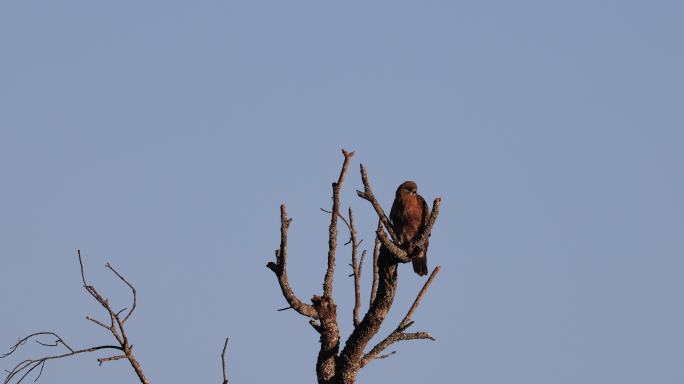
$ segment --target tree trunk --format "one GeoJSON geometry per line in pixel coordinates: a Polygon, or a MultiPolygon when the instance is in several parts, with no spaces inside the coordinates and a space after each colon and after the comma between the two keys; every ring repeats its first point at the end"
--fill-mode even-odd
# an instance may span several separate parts
{"type": "Polygon", "coordinates": [[[360,362],[367,344],[379,330],[394,301],[397,285],[397,263],[386,248],[382,246],[378,260],[378,289],[375,300],[362,320],[349,337],[339,358],[337,373],[335,382],[341,384],[353,384],[360,368],[360,362]]]}

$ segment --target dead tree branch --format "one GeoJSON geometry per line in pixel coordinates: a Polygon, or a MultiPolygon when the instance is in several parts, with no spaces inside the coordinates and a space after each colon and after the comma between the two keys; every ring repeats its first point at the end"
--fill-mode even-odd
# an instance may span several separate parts
{"type": "Polygon", "coordinates": [[[108,299],[104,298],[96,289],[93,285],[89,285],[86,281],[84,267],[80,251],[81,250],[77,250],[78,255],[82,279],[84,287],[103,307],[109,315],[110,319],[110,325],[108,328],[113,337],[117,340],[121,347],[123,352],[137,376],[142,384],[149,384],[148,380],[145,376],[142,368],[132,352],[132,346],[129,342],[124,326],[124,322],[128,319],[133,312],[135,308],[137,300],[137,296],[135,288],[120,274],[108,263],[105,265],[131,289],[133,298],[132,299],[133,303],[131,309],[126,316],[122,319],[119,314],[121,312],[115,312],[110,305],[108,299]]]}
{"type": "Polygon", "coordinates": [[[352,245],[352,266],[354,282],[355,302],[353,313],[353,324],[355,327],[360,323],[359,316],[361,301],[360,285],[361,283],[362,264],[366,251],[363,252],[360,263],[357,259],[359,241],[357,243],[357,234],[354,222],[352,208],[349,206],[348,213],[349,219],[348,226],[350,233],[350,242],[352,245]]]}
{"type": "MultiPolygon", "coordinates": [[[[352,208],[350,206],[348,210],[349,219],[345,218],[346,217],[338,212],[338,217],[341,219],[348,229],[350,233],[350,238],[344,245],[352,244],[352,262],[350,265],[352,268],[352,273],[348,276],[354,278],[355,305],[353,311],[353,325],[357,326],[360,321],[359,316],[361,305],[361,279],[363,264],[366,254],[366,250],[363,251],[360,260],[358,257],[358,248],[363,241],[363,240],[357,241],[357,232],[354,225],[352,208]]],[[[319,208],[324,212],[331,214],[334,213],[323,208],[319,208]]]]}
{"type": "Polygon", "coordinates": [[[316,365],[317,376],[320,383],[330,383],[336,372],[336,357],[339,350],[339,327],[337,321],[337,312],[336,305],[332,297],[336,250],[337,246],[337,223],[340,216],[339,209],[340,192],[346,175],[349,163],[354,153],[343,150],[344,160],[337,182],[332,183],[333,194],[332,198],[331,221],[329,228],[328,251],[328,262],[323,283],[323,292],[321,296],[316,295],[312,296],[312,305],[306,304],[297,298],[289,285],[285,268],[287,239],[287,229],[290,222],[287,218],[285,206],[281,204],[281,242],[280,247],[276,252],[276,263],[270,261],[267,265],[276,275],[280,284],[282,292],[289,305],[299,313],[312,319],[308,322],[320,335],[320,349],[316,365]]]}
{"type": "MultiPolygon", "coordinates": [[[[357,326],[360,321],[359,319],[359,315],[361,304],[361,294],[360,289],[363,261],[366,254],[365,249],[362,253],[360,261],[358,258],[358,248],[363,240],[357,241],[357,232],[354,223],[352,207],[349,207],[348,212],[348,220],[341,214],[338,213],[339,218],[344,222],[348,229],[350,234],[350,239],[345,245],[352,244],[351,260],[352,274],[348,275],[354,279],[355,305],[353,311],[353,325],[357,326]]],[[[322,211],[327,213],[331,213],[333,212],[321,208],[322,211]]]]}
{"type": "Polygon", "coordinates": [[[109,345],[103,345],[82,349],[74,350],[66,344],[60,336],[52,332],[38,332],[25,337],[19,340],[16,344],[11,347],[9,352],[3,354],[0,358],[4,358],[13,354],[19,347],[23,345],[29,340],[35,337],[43,335],[49,335],[54,336],[57,340],[52,344],[43,343],[37,340],[35,341],[40,345],[48,347],[56,347],[61,343],[68,351],[68,352],[23,360],[8,371],[4,383],[8,384],[12,382],[16,379],[15,383],[20,383],[35,369],[40,368],[39,372],[33,381],[37,381],[42,374],[46,362],[52,360],[60,359],[85,353],[89,353],[109,349],[122,351],[121,346],[109,345]]]}
{"type": "Polygon", "coordinates": [[[312,302],[320,320],[320,349],[316,366],[317,376],[320,383],[330,383],[334,378],[336,371],[336,359],[339,349],[340,337],[337,316],[337,308],[332,296],[337,242],[337,222],[340,215],[339,211],[340,203],[340,193],[347,171],[349,163],[354,154],[343,149],[344,162],[337,182],[332,183],[333,194],[332,198],[331,221],[329,228],[328,255],[327,266],[323,284],[323,296],[313,296],[312,302]]]}
{"type": "Polygon", "coordinates": [[[104,308],[109,317],[109,326],[86,315],[86,319],[108,330],[119,345],[103,345],[75,350],[66,343],[62,337],[53,332],[38,332],[21,339],[11,347],[9,352],[0,356],[1,359],[15,353],[20,346],[25,344],[29,339],[47,335],[55,337],[55,341],[49,344],[36,340],[42,346],[51,347],[64,346],[69,352],[24,360],[9,371],[4,383],[8,384],[15,379],[17,384],[22,382],[35,368],[41,368],[34,382],[40,377],[46,362],[50,360],[60,359],[85,353],[89,353],[104,350],[114,350],[124,353],[106,357],[96,358],[100,365],[105,362],[123,359],[127,359],[131,365],[139,380],[143,384],[149,384],[139,363],[131,352],[133,347],[129,342],[124,325],[125,321],[129,319],[136,307],[137,297],[135,288],[117,271],[108,262],[105,266],[132,290],[132,306],[124,318],[120,316],[126,309],[114,311],[111,306],[108,299],[102,296],[93,285],[87,284],[84,266],[80,251],[77,251],[83,286],[86,291],[104,308]]]}
{"type": "MultiPolygon", "coordinates": [[[[419,305],[431,284],[441,269],[438,265],[433,271],[418,294],[409,310],[398,326],[393,332],[371,349],[371,351],[364,355],[361,360],[360,364],[361,368],[374,359],[384,358],[390,356],[388,355],[379,356],[383,351],[392,344],[397,341],[404,340],[424,339],[435,340],[429,333],[425,332],[405,333],[404,331],[413,324],[412,318],[413,314],[419,305]]],[[[392,352],[390,355],[396,353],[392,352]]]]}
{"type": "Polygon", "coordinates": [[[226,338],[224,344],[223,349],[221,355],[222,368],[223,378],[223,384],[228,384],[225,355],[228,343],[229,338],[226,338]]]}
{"type": "Polygon", "coordinates": [[[125,356],[127,355],[117,355],[113,356],[104,358],[99,358],[96,360],[100,363],[98,364],[101,365],[105,362],[119,360],[128,358],[125,356]]]}
{"type": "Polygon", "coordinates": [[[398,242],[398,238],[395,233],[394,228],[385,214],[382,207],[373,194],[368,177],[366,169],[362,163],[360,169],[362,180],[364,187],[364,191],[356,191],[358,196],[370,202],[374,208],[380,220],[386,229],[393,241],[398,242]]]}
{"type": "Polygon", "coordinates": [[[353,311],[353,323],[355,327],[360,323],[359,316],[361,305],[361,289],[360,284],[362,272],[363,264],[366,254],[366,249],[362,253],[359,263],[355,267],[354,277],[355,293],[355,303],[353,311]]]}
{"type": "MultiPolygon", "coordinates": [[[[132,314],[136,308],[137,300],[137,295],[135,287],[131,284],[117,271],[109,264],[111,263],[106,263],[106,268],[110,269],[117,277],[131,289],[132,293],[132,305],[130,310],[126,316],[121,320],[122,324],[126,322],[132,314]]],[[[122,311],[126,310],[124,308],[122,311]]]]}
{"type": "Polygon", "coordinates": [[[289,226],[293,219],[288,219],[285,205],[281,204],[280,208],[281,226],[281,236],[280,247],[275,251],[276,261],[267,263],[267,267],[275,273],[281,288],[283,295],[290,306],[303,316],[314,318],[318,316],[315,309],[310,305],[302,302],[295,294],[289,284],[286,268],[287,252],[287,238],[289,226]]]}
{"type": "Polygon", "coordinates": [[[326,273],[324,278],[323,291],[323,297],[332,297],[334,271],[335,265],[335,258],[337,243],[337,221],[339,214],[339,196],[347,171],[349,163],[355,152],[348,152],[343,149],[342,151],[345,159],[337,182],[332,183],[333,195],[332,199],[333,199],[331,222],[329,229],[328,260],[326,273]]]}
{"type": "MultiPolygon", "coordinates": [[[[381,248],[381,244],[380,240],[376,234],[373,255],[373,276],[371,292],[370,299],[370,305],[374,302],[376,297],[378,285],[378,260],[381,248]]],[[[377,231],[382,231],[382,223],[379,219],[377,231]]]]}

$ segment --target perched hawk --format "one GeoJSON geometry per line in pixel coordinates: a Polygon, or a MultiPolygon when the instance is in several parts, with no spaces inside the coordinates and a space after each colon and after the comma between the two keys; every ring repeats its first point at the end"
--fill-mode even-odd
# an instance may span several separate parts
{"type": "MultiPolygon", "coordinates": [[[[401,246],[413,253],[413,242],[418,241],[427,224],[429,216],[429,209],[427,204],[423,198],[417,194],[417,186],[415,182],[411,181],[406,181],[397,188],[394,201],[390,213],[390,217],[401,246]]],[[[426,258],[428,242],[426,238],[424,251],[412,256],[413,269],[418,275],[422,276],[426,275],[428,271],[426,258]]]]}

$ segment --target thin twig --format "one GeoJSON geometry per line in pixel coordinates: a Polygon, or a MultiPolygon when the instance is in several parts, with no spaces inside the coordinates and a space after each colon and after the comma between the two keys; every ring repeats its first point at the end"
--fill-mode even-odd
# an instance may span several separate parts
{"type": "Polygon", "coordinates": [[[103,323],[95,319],[90,317],[91,316],[86,316],[86,319],[106,329],[111,331],[111,327],[106,325],[103,323]]]}
{"type": "Polygon", "coordinates": [[[225,355],[229,339],[226,337],[221,355],[222,366],[223,380],[223,384],[228,384],[225,355]]]}
{"type": "MultiPolygon", "coordinates": [[[[373,276],[371,292],[370,299],[370,305],[374,302],[376,297],[378,286],[378,261],[381,247],[381,243],[378,237],[376,236],[374,247],[373,256],[373,276]]],[[[382,230],[382,224],[381,220],[378,220],[378,226],[377,230],[380,231],[382,230]]]]}
{"type": "Polygon", "coordinates": [[[376,357],[375,359],[383,359],[391,356],[397,353],[397,351],[391,351],[390,353],[381,355],[376,357]]]}
{"type": "Polygon", "coordinates": [[[357,301],[359,310],[361,306],[360,301],[361,297],[360,296],[360,288],[361,278],[363,270],[363,267],[367,252],[368,251],[364,249],[361,255],[361,257],[357,267],[358,271],[358,288],[355,283],[355,290],[359,292],[357,301]]]}
{"type": "Polygon", "coordinates": [[[18,340],[15,344],[11,346],[9,351],[1,355],[0,354],[0,358],[4,358],[14,353],[18,347],[25,344],[30,338],[43,335],[47,335],[54,336],[56,339],[55,344],[60,343],[68,349],[73,352],[73,350],[70,346],[66,344],[60,336],[53,332],[36,332],[18,340]]]}
{"type": "MultiPolygon", "coordinates": [[[[137,298],[136,290],[134,286],[130,283],[115,269],[109,264],[111,263],[106,263],[106,267],[111,270],[114,274],[131,289],[132,293],[132,306],[130,310],[127,314],[122,321],[124,324],[132,314],[136,308],[137,298]]],[[[125,311],[124,309],[119,312],[125,311]]]]}
{"type": "Polygon", "coordinates": [[[440,207],[441,203],[441,197],[437,197],[433,202],[432,210],[431,210],[429,219],[427,224],[423,231],[420,239],[414,246],[424,251],[426,247],[425,245],[427,241],[430,236],[434,225],[439,214],[440,207]]]}
{"type": "Polygon", "coordinates": [[[41,335],[51,335],[57,338],[55,344],[50,344],[49,347],[61,344],[70,351],[62,354],[45,356],[40,358],[24,360],[16,365],[11,370],[7,371],[7,376],[3,384],[8,384],[16,377],[18,377],[17,384],[21,382],[34,370],[40,366],[40,370],[34,381],[41,377],[44,366],[47,361],[68,357],[80,354],[93,352],[106,349],[123,350],[120,346],[110,345],[104,345],[77,350],[74,350],[67,345],[60,336],[52,332],[39,332],[30,335],[20,340],[10,348],[10,351],[2,355],[0,359],[11,355],[16,351],[18,347],[26,343],[30,338],[41,335]]]}
{"type": "Polygon", "coordinates": [[[104,363],[106,362],[124,359],[128,359],[126,355],[116,355],[114,356],[102,358],[98,358],[97,361],[98,361],[100,366],[104,363]]]}
{"type": "MultiPolygon", "coordinates": [[[[348,229],[350,229],[350,225],[348,220],[342,214],[338,212],[338,217],[341,219],[348,229]]],[[[334,213],[330,210],[328,210],[323,208],[319,208],[321,211],[326,213],[330,214],[334,213]]]]}

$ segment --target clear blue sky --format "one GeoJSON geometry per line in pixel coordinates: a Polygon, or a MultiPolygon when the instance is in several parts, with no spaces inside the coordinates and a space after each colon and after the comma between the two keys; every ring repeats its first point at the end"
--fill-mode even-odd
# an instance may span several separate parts
{"type": "MultiPolygon", "coordinates": [[[[223,336],[230,336],[229,372],[232,383],[315,382],[314,364],[318,337],[303,318],[291,311],[275,312],[285,304],[272,273],[265,267],[278,243],[278,205],[285,201],[294,220],[290,235],[290,279],[303,299],[321,291],[328,217],[318,210],[330,204],[330,183],[338,176],[342,148],[357,150],[342,200],[356,209],[361,235],[369,245],[375,223],[369,205],[355,197],[359,161],[367,165],[378,196],[387,209],[399,182],[416,179],[425,198],[444,197],[443,209],[432,237],[429,263],[444,268],[415,317],[415,330],[430,330],[438,342],[403,342],[391,358],[371,363],[359,377],[359,382],[501,384],[684,383],[684,179],[684,3],[677,1],[380,1],[374,2],[290,1],[286,2],[170,1],[8,1],[0,3],[0,265],[1,346],[10,346],[21,334],[44,329],[56,330],[76,346],[109,342],[109,337],[83,318],[102,312],[80,287],[75,250],[83,250],[91,280],[123,308],[128,294],[103,267],[109,260],[139,288],[139,309],[129,323],[129,333],[145,371],[154,383],[219,383],[219,354],[223,336]]],[[[133,372],[121,361],[98,368],[93,356],[47,364],[42,383],[134,382],[133,372]]],[[[351,325],[352,281],[346,277],[348,248],[340,248],[336,293],[345,338],[351,325]]],[[[399,297],[382,336],[401,319],[422,282],[406,265],[400,271],[399,297]]]]}

